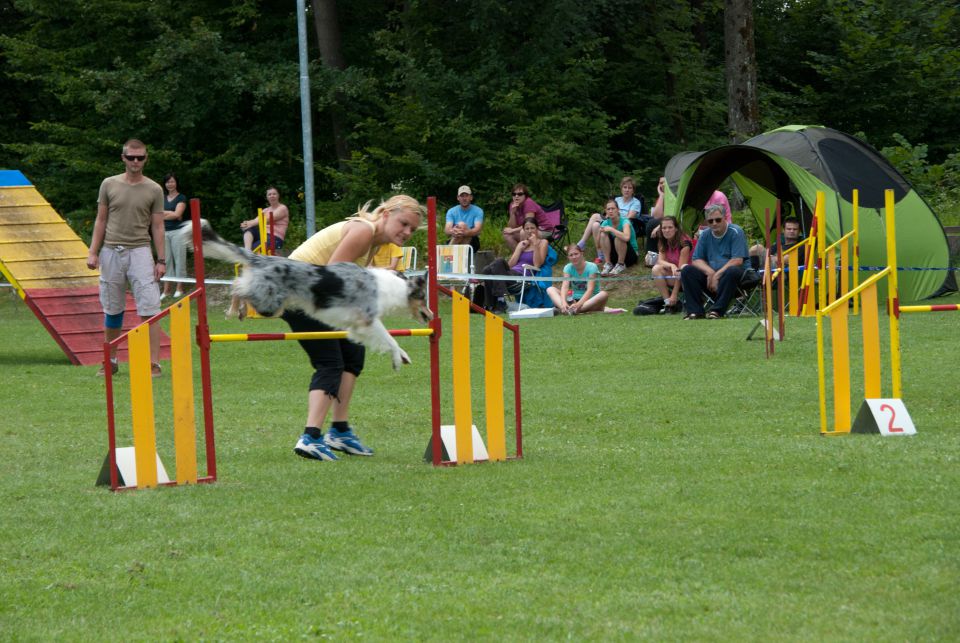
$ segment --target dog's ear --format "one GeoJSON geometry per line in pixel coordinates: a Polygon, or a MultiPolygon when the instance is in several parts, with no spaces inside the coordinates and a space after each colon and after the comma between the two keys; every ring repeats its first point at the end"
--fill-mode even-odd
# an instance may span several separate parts
{"type": "Polygon", "coordinates": [[[427,275],[418,275],[413,277],[405,277],[407,284],[408,296],[409,296],[419,299],[426,299],[427,281],[427,275]]]}
{"type": "Polygon", "coordinates": [[[405,281],[409,280],[408,279],[408,277],[404,274],[406,273],[396,270],[391,270],[391,272],[405,281]]]}

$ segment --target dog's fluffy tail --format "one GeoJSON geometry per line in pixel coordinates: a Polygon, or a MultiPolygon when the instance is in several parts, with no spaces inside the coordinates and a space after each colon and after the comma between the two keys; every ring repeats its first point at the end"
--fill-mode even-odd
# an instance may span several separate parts
{"type": "MultiPolygon", "coordinates": [[[[231,263],[237,263],[248,265],[257,255],[222,238],[213,230],[208,221],[201,219],[201,235],[205,258],[212,258],[231,263]]],[[[177,232],[178,240],[192,250],[192,222],[186,222],[177,232]]]]}

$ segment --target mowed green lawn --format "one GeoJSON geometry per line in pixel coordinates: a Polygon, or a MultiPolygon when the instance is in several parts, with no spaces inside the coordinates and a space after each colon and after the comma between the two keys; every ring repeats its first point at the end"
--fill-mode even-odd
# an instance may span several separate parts
{"type": "MultiPolygon", "coordinates": [[[[788,319],[787,338],[767,361],[760,341],[744,342],[753,319],[685,322],[674,316],[598,315],[522,322],[524,460],[440,469],[421,462],[430,429],[427,340],[400,339],[415,362],[396,374],[385,356],[370,356],[353,405],[353,423],[377,455],[324,464],[295,457],[291,450],[303,426],[309,366],[294,342],[213,346],[214,411],[220,480],[215,484],[114,494],[93,485],[106,451],[104,388],[93,367],[72,367],[27,308],[10,292],[0,291],[2,391],[0,395],[0,640],[396,639],[958,640],[960,629],[960,312],[903,316],[903,398],[919,432],[914,438],[820,437],[814,320],[788,319]]],[[[161,455],[171,471],[168,374],[156,386],[161,455]]],[[[226,322],[213,315],[215,333],[285,330],[277,321],[226,322]]],[[[449,350],[444,352],[444,422],[451,423],[449,350]]],[[[474,359],[474,406],[483,433],[480,370],[474,359]]],[[[118,407],[128,407],[125,364],[118,385],[118,407]]],[[[478,317],[473,317],[475,355],[482,345],[478,317]]],[[[120,445],[130,444],[129,428],[122,429],[120,445]]],[[[397,317],[392,327],[412,325],[397,317]]]]}

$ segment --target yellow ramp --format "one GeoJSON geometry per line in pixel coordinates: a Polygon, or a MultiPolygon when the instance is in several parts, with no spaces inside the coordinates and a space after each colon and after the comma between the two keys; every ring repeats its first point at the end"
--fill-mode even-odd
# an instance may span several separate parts
{"type": "Polygon", "coordinates": [[[17,290],[23,299],[25,291],[36,289],[85,287],[98,285],[98,273],[86,267],[87,246],[65,221],[19,171],[0,170],[0,271],[17,290]]]}

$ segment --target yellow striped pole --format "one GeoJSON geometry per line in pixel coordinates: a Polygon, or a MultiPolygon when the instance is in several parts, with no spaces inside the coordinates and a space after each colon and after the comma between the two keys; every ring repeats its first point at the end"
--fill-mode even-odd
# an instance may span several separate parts
{"type": "MultiPolygon", "coordinates": [[[[852,288],[856,288],[859,283],[859,194],[859,190],[854,189],[852,194],[853,202],[853,235],[852,288]]],[[[853,298],[853,310],[854,314],[858,314],[860,303],[859,298],[853,298]]]]}
{"type": "Polygon", "coordinates": [[[258,225],[260,244],[255,250],[259,253],[264,255],[268,254],[267,249],[267,240],[268,240],[266,227],[266,217],[264,216],[262,208],[258,208],[258,225]]]}
{"type": "Polygon", "coordinates": [[[171,370],[174,422],[174,437],[176,460],[176,478],[178,484],[197,483],[197,458],[193,385],[190,297],[186,297],[170,307],[170,330],[171,370]]]}
{"type": "MultiPolygon", "coordinates": [[[[865,399],[876,399],[881,397],[881,378],[880,355],[879,325],[877,303],[877,289],[875,283],[862,291],[860,297],[862,301],[861,315],[863,346],[864,393],[865,399]]],[[[858,300],[855,296],[854,301],[858,300]]]]}
{"type": "Polygon", "coordinates": [[[817,256],[817,266],[818,270],[815,274],[814,282],[817,286],[819,309],[823,309],[827,306],[826,297],[826,281],[824,273],[825,263],[824,251],[826,247],[826,238],[825,196],[822,191],[818,191],[816,199],[816,215],[819,223],[818,227],[817,256]]]}
{"type": "Polygon", "coordinates": [[[825,366],[824,334],[823,329],[823,313],[817,311],[816,315],[817,345],[818,371],[818,383],[820,407],[820,414],[821,434],[828,434],[826,401],[825,366]]]}
{"type": "Polygon", "coordinates": [[[848,433],[851,427],[850,392],[848,314],[848,306],[844,304],[838,306],[830,313],[831,323],[831,336],[833,371],[834,405],[834,433],[848,433]]]}
{"type": "Polygon", "coordinates": [[[942,304],[940,305],[922,305],[900,306],[899,309],[901,313],[939,312],[952,311],[960,311],[960,304],[942,304]]]}
{"type": "Polygon", "coordinates": [[[901,362],[899,332],[899,308],[897,258],[896,253],[894,191],[888,188],[885,193],[887,264],[890,271],[888,279],[888,296],[891,370],[893,397],[897,399],[901,398],[901,362]]]}
{"type": "MultiPolygon", "coordinates": [[[[850,290],[849,283],[849,269],[850,243],[853,241],[849,238],[840,244],[840,293],[845,296],[850,290]]],[[[853,301],[856,302],[856,297],[853,301]]]]}
{"type": "Polygon", "coordinates": [[[452,358],[454,413],[457,459],[458,464],[473,462],[471,386],[470,369],[470,345],[469,300],[455,290],[452,295],[452,358]]]}
{"type": "MultiPolygon", "coordinates": [[[[796,317],[799,313],[799,272],[800,254],[799,250],[790,249],[792,251],[787,251],[788,261],[789,262],[787,268],[788,272],[789,300],[789,315],[796,317]]],[[[794,248],[804,247],[799,244],[794,248]]]]}
{"type": "MultiPolygon", "coordinates": [[[[209,336],[210,342],[241,342],[264,341],[310,340],[329,339],[344,339],[348,337],[348,331],[318,331],[313,332],[267,333],[227,334],[213,334],[209,336]]],[[[416,328],[412,329],[388,329],[389,334],[393,336],[430,336],[434,331],[430,328],[416,328]]]]}
{"type": "MultiPolygon", "coordinates": [[[[832,247],[825,252],[826,258],[826,264],[824,269],[826,280],[826,304],[829,305],[835,301],[837,292],[837,277],[836,248],[832,247]]],[[[821,284],[823,283],[823,279],[821,279],[821,284]]]]}
{"type": "Polygon", "coordinates": [[[504,415],[503,348],[503,324],[500,318],[488,312],[485,316],[485,344],[484,348],[485,370],[485,405],[487,428],[487,449],[490,461],[502,461],[506,459],[504,415]]]}
{"type": "Polygon", "coordinates": [[[150,349],[149,324],[145,322],[130,331],[128,337],[129,372],[132,422],[137,481],[137,488],[157,487],[158,479],[156,460],[156,447],[150,349]]]}

